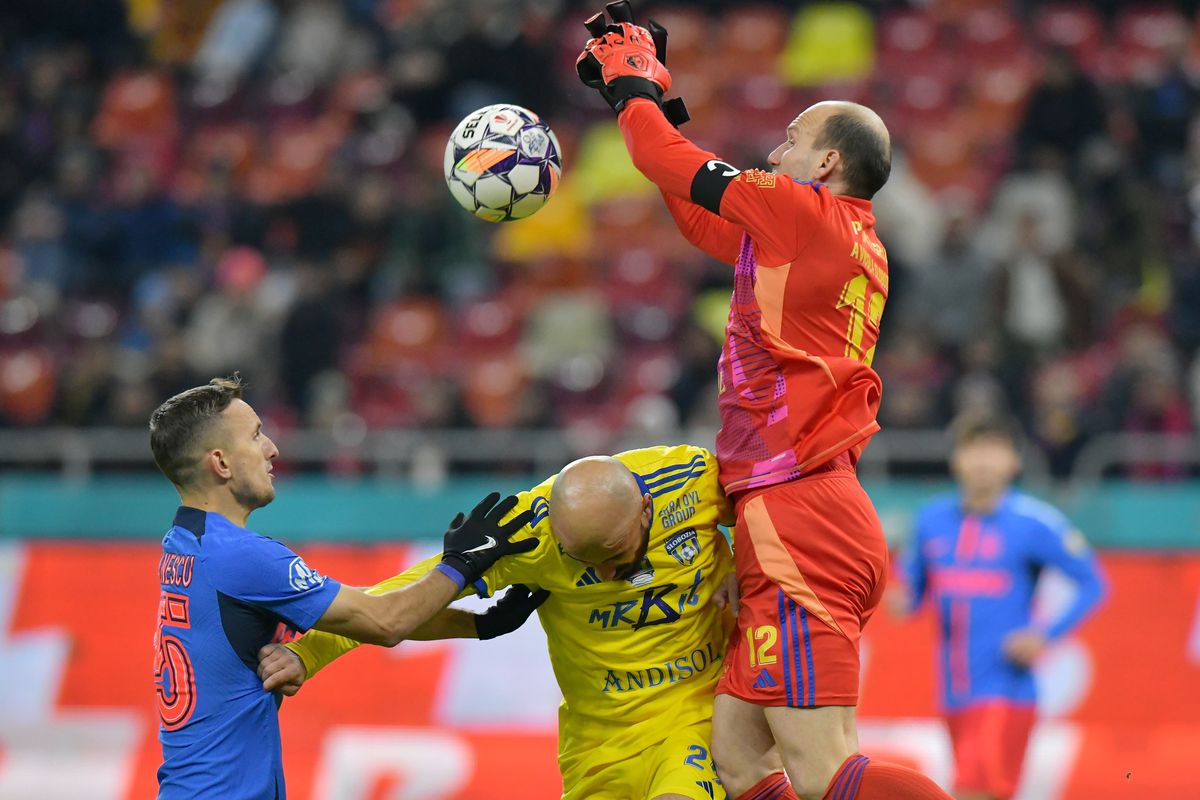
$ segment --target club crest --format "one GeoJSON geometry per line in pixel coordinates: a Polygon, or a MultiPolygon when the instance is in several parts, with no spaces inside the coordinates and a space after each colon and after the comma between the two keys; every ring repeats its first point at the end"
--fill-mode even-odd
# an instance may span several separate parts
{"type": "Polygon", "coordinates": [[[670,537],[665,544],[666,551],[680,563],[685,566],[690,566],[699,554],[700,550],[697,533],[694,528],[689,528],[670,537]]]}

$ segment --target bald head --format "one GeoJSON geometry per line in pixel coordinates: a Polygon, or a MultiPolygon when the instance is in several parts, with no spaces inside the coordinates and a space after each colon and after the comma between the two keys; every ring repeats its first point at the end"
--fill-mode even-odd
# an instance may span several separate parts
{"type": "Polygon", "coordinates": [[[881,117],[870,108],[850,101],[831,100],[818,103],[803,111],[793,124],[798,130],[804,132],[814,151],[819,154],[828,151],[837,151],[839,158],[837,172],[825,179],[832,186],[837,182],[839,193],[870,200],[886,182],[890,174],[891,162],[891,145],[889,132],[881,117]]]}
{"type": "Polygon", "coordinates": [[[551,526],[565,553],[582,562],[599,565],[611,561],[620,566],[623,558],[632,558],[644,544],[646,528],[645,517],[649,506],[633,473],[622,462],[610,457],[599,456],[580,459],[561,470],[553,485],[549,501],[551,526]]]}

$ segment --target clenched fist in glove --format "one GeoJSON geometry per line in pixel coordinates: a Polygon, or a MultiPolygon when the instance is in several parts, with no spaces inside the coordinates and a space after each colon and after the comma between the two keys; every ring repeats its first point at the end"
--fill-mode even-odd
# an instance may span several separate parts
{"type": "Polygon", "coordinates": [[[576,62],[577,71],[584,84],[596,89],[615,111],[620,112],[631,98],[642,97],[651,100],[662,107],[669,121],[677,127],[690,118],[680,97],[663,103],[662,96],[671,88],[671,77],[666,67],[666,30],[651,19],[648,28],[634,24],[629,0],[608,3],[606,8],[612,24],[605,23],[603,11],[586,21],[585,25],[592,36],[576,62]]]}

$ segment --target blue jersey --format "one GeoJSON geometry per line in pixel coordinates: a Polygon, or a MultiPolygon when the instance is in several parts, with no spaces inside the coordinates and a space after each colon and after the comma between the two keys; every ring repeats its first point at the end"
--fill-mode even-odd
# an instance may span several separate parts
{"type": "Polygon", "coordinates": [[[1103,597],[1105,590],[1100,568],[1086,542],[1063,514],[1040,500],[1016,491],[1008,492],[990,515],[965,514],[957,495],[936,499],[918,510],[913,538],[902,562],[905,577],[912,590],[914,609],[927,594],[934,602],[939,619],[942,695],[944,707],[950,712],[984,699],[1000,699],[1020,703],[1035,702],[1035,685],[1031,670],[1007,660],[1001,646],[1008,633],[1031,627],[1032,600],[1039,575],[1046,566],[1056,568],[1077,583],[1077,591],[1068,608],[1041,630],[1051,641],[1073,630],[1103,597]]]}
{"type": "Polygon", "coordinates": [[[164,539],[159,568],[161,590],[158,625],[155,636],[155,683],[164,761],[158,772],[160,799],[280,800],[285,797],[278,715],[279,696],[264,691],[256,673],[258,649],[269,642],[284,640],[311,627],[330,606],[341,585],[310,569],[298,555],[280,543],[238,526],[219,514],[182,506],[164,539]]]}

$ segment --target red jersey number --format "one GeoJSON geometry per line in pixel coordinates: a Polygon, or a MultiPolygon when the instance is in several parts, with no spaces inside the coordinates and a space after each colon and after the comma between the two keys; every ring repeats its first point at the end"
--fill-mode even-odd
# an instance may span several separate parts
{"type": "Polygon", "coordinates": [[[193,665],[183,643],[177,636],[162,633],[164,625],[180,628],[190,628],[189,597],[164,591],[160,598],[158,621],[154,638],[155,648],[154,675],[157,706],[163,730],[174,730],[187,723],[195,709],[195,681],[193,665]]]}

